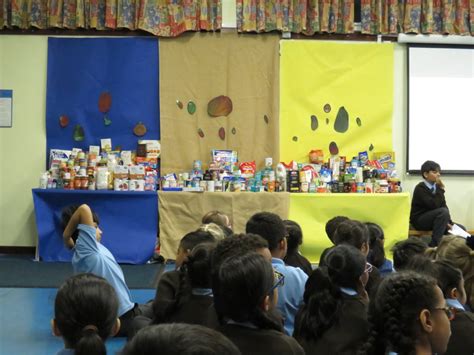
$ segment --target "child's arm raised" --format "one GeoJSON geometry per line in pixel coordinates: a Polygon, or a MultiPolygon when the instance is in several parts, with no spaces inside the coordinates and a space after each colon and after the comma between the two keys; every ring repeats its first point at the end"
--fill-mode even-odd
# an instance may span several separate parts
{"type": "Polygon", "coordinates": [[[72,238],[73,233],[76,231],[78,224],[83,224],[91,226],[94,226],[94,223],[91,208],[86,204],[82,204],[74,213],[71,217],[63,233],[63,240],[66,246],[71,249],[73,248],[75,244],[72,238]]]}

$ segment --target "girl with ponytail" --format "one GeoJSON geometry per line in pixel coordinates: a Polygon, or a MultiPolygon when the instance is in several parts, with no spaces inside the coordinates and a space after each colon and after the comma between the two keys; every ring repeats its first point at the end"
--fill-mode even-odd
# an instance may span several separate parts
{"type": "Polygon", "coordinates": [[[367,313],[368,296],[364,288],[367,281],[371,266],[365,262],[365,257],[359,250],[352,246],[343,244],[335,247],[327,253],[325,266],[320,267],[313,271],[305,286],[304,303],[297,315],[294,336],[302,346],[307,354],[353,354],[355,349],[366,338],[368,330],[367,313]]]}
{"type": "Polygon", "coordinates": [[[217,329],[235,343],[243,355],[250,354],[272,355],[276,354],[283,355],[304,354],[303,350],[294,339],[284,334],[281,320],[273,314],[278,297],[277,288],[284,283],[283,275],[275,272],[270,262],[256,252],[249,252],[224,259],[213,272],[212,286],[214,295],[214,305],[219,317],[224,323],[217,329]]]}
{"type": "Polygon", "coordinates": [[[445,353],[451,332],[450,327],[451,309],[447,307],[442,291],[437,285],[434,278],[409,271],[396,273],[385,278],[380,285],[375,299],[371,301],[369,312],[370,332],[367,341],[361,350],[359,354],[387,354],[412,355],[435,354],[441,355],[445,353]]]}
{"type": "Polygon", "coordinates": [[[88,273],[75,275],[66,281],[59,289],[55,301],[54,318],[51,322],[54,335],[63,337],[65,348],[58,354],[95,355],[106,355],[106,348],[104,342],[109,336],[113,336],[119,331],[120,323],[118,316],[118,300],[114,289],[106,280],[100,277],[88,273]]]}
{"type": "Polygon", "coordinates": [[[154,318],[151,323],[154,324],[176,322],[192,324],[199,324],[213,327],[217,326],[217,318],[211,305],[213,304],[213,296],[211,286],[211,255],[215,247],[215,243],[203,243],[194,247],[191,252],[183,263],[179,271],[179,282],[175,298],[171,299],[155,299],[153,304],[154,318]]]}

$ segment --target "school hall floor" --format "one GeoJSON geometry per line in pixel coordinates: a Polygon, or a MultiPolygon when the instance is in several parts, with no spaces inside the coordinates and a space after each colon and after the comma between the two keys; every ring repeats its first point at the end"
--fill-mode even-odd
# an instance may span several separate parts
{"type": "MultiPolygon", "coordinates": [[[[62,338],[53,336],[50,325],[50,321],[53,316],[55,298],[57,291],[57,287],[47,287],[41,288],[33,287],[0,287],[0,355],[30,354],[35,355],[54,355],[64,347],[62,338]]],[[[0,255],[0,274],[4,281],[0,280],[0,285],[11,283],[16,286],[15,281],[10,279],[25,277],[25,273],[33,274],[37,277],[47,277],[47,273],[51,276],[51,268],[55,268],[51,263],[31,262],[31,266],[25,265],[26,261],[24,257],[16,257],[0,255]],[[38,272],[37,269],[47,268],[47,270],[38,272]]],[[[152,266],[146,265],[134,268],[129,265],[122,266],[125,271],[127,281],[127,274],[132,283],[138,284],[138,278],[148,279],[152,277],[150,284],[156,282],[155,273],[151,271],[152,266]]],[[[130,289],[134,303],[145,303],[155,297],[155,287],[130,289]]],[[[126,338],[109,338],[106,343],[107,354],[115,354],[121,350],[126,342],[126,338]]],[[[57,265],[58,274],[62,274],[61,278],[70,276],[64,265],[57,265]]],[[[157,265],[156,269],[160,272],[174,269],[174,264],[169,264],[162,268],[157,265]]],[[[29,284],[29,281],[19,281],[20,286],[24,283],[29,284]]],[[[142,280],[143,284],[148,283],[148,280],[142,280]]],[[[41,284],[46,282],[36,280],[41,284]]],[[[53,280],[54,284],[59,280],[53,280]]]]}

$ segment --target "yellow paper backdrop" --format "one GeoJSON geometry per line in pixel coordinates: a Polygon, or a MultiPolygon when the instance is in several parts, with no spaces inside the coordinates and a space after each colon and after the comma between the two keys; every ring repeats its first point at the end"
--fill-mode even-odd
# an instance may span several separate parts
{"type": "Polygon", "coordinates": [[[391,255],[390,249],[396,242],[407,238],[409,229],[410,195],[406,193],[380,194],[299,194],[291,193],[290,198],[289,218],[299,223],[303,231],[303,244],[299,251],[312,262],[319,262],[320,255],[324,249],[332,245],[325,232],[326,221],[336,216],[345,216],[363,222],[371,222],[379,224],[384,231],[386,255],[391,255]]]}
{"type": "Polygon", "coordinates": [[[313,149],[322,149],[326,160],[329,156],[329,145],[333,140],[339,148],[339,155],[349,159],[363,151],[368,151],[371,160],[369,148],[373,144],[373,152],[392,151],[393,64],[393,45],[373,43],[340,43],[317,41],[304,41],[282,40],[280,46],[280,160],[286,162],[292,160],[303,162],[308,161],[308,152],[313,149]],[[344,107],[349,115],[349,127],[345,133],[339,133],[333,129],[339,107],[344,107]],[[318,128],[312,131],[311,120],[312,114],[318,118],[318,128]],[[328,114],[323,110],[326,103],[332,107],[328,114]],[[360,127],[356,121],[358,116],[361,122],[360,127]]]}

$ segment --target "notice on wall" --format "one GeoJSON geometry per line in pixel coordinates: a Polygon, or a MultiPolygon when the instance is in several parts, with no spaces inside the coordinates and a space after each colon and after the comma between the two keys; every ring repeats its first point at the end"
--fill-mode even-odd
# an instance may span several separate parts
{"type": "Polygon", "coordinates": [[[11,90],[0,90],[0,127],[12,127],[12,111],[13,91],[11,90]]]}

